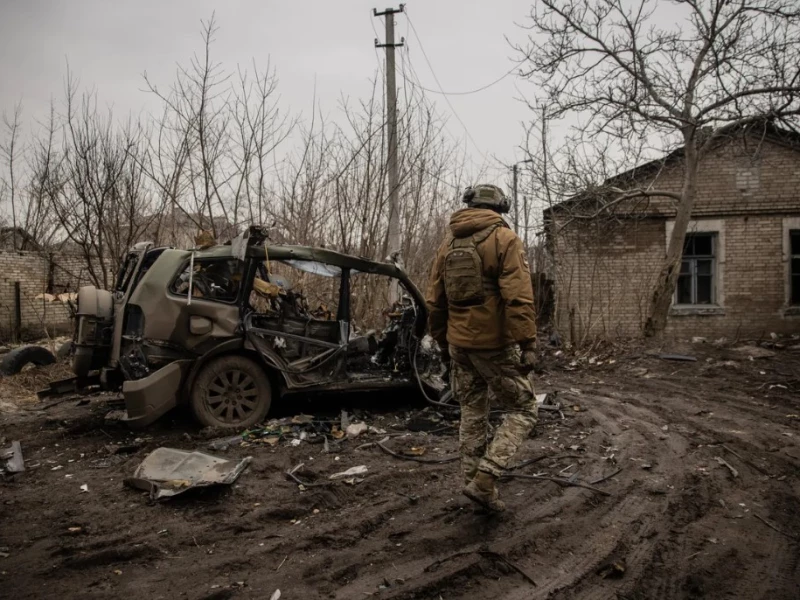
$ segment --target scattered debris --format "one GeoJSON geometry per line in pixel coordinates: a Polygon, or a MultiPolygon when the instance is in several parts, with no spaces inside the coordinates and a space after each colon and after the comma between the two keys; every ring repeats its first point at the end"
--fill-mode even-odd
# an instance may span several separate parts
{"type": "Polygon", "coordinates": [[[252,457],[247,457],[237,462],[198,452],[189,452],[168,448],[158,448],[147,456],[135,471],[133,477],[126,479],[125,483],[133,487],[149,491],[153,500],[172,497],[193,488],[232,484],[252,461],[252,457]]]}
{"type": "Polygon", "coordinates": [[[274,593],[271,595],[270,600],[280,600],[281,597],[281,593],[280,589],[276,589],[274,593]]]}
{"type": "Polygon", "coordinates": [[[782,530],[764,518],[757,514],[753,513],[755,517],[761,521],[766,525],[775,531],[781,534],[790,539],[795,540],[799,539],[797,536],[790,534],[782,530]]]}
{"type": "Polygon", "coordinates": [[[89,491],[89,489],[88,484],[82,484],[80,487],[81,493],[88,493],[89,491]]]}
{"type": "Polygon", "coordinates": [[[367,431],[369,428],[367,424],[363,422],[358,423],[353,423],[348,425],[345,429],[346,435],[350,438],[354,438],[367,431]]]}
{"type": "Polygon", "coordinates": [[[376,442],[376,445],[384,452],[396,458],[418,462],[422,463],[437,464],[444,464],[460,460],[460,456],[448,457],[444,457],[440,459],[431,459],[421,458],[412,455],[410,456],[397,453],[391,450],[384,445],[384,440],[380,442],[376,442]]]}
{"type": "Polygon", "coordinates": [[[746,459],[736,452],[724,444],[719,445],[725,450],[740,460],[744,463],[758,471],[763,474],[767,476],[771,476],[771,474],[751,461],[746,459]]]}
{"type": "Polygon", "coordinates": [[[693,344],[707,343],[707,338],[698,336],[694,336],[691,340],[693,344]]]}
{"type": "Polygon", "coordinates": [[[12,474],[24,472],[25,470],[25,466],[20,443],[19,441],[12,441],[11,446],[0,451],[0,472],[12,474]]]}
{"type": "Polygon", "coordinates": [[[368,473],[368,468],[364,464],[359,466],[353,467],[345,471],[333,474],[329,476],[329,479],[333,480],[342,478],[346,478],[358,475],[362,475],[368,473]]]}
{"type": "Polygon", "coordinates": [[[728,468],[733,478],[737,478],[739,475],[738,471],[731,465],[721,457],[718,456],[714,458],[719,464],[728,468]]]}
{"type": "Polygon", "coordinates": [[[622,467],[615,470],[615,471],[608,475],[597,479],[590,482],[591,485],[595,485],[601,483],[614,477],[622,471],[622,467]]]}
{"type": "Polygon", "coordinates": [[[536,404],[538,410],[541,410],[557,412],[562,409],[561,403],[556,400],[554,393],[542,393],[535,395],[536,404]]]}
{"type": "Polygon", "coordinates": [[[304,467],[304,463],[300,463],[290,470],[285,472],[286,476],[293,481],[298,484],[302,492],[303,491],[308,488],[315,487],[320,487],[332,485],[332,483],[328,481],[308,483],[298,478],[295,474],[298,471],[303,467],[304,467]]]}
{"type": "Polygon", "coordinates": [[[420,456],[424,455],[426,451],[426,447],[412,447],[404,451],[404,454],[408,456],[420,456]]]}
{"type": "Polygon", "coordinates": [[[693,356],[688,355],[674,354],[661,354],[657,356],[663,360],[667,360],[685,362],[696,362],[697,358],[693,356]]]}

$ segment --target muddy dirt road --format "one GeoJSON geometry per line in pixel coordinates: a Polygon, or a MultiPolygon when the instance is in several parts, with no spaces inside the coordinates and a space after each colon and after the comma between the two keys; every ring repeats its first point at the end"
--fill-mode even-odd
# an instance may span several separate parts
{"type": "Polygon", "coordinates": [[[279,588],[282,599],[489,599],[574,598],[589,599],[730,598],[797,599],[800,588],[800,351],[786,349],[764,358],[750,358],[751,352],[697,345],[681,349],[698,357],[696,362],[667,361],[638,348],[574,366],[555,358],[537,384],[540,391],[557,391],[564,414],[542,412],[536,435],[527,441],[518,461],[537,459],[512,473],[553,476],[591,485],[595,490],[526,478],[505,479],[500,490],[510,510],[497,518],[476,513],[461,493],[457,463],[402,460],[386,454],[373,443],[389,436],[385,446],[399,453],[414,451],[420,460],[442,460],[457,454],[455,422],[406,399],[337,399],[283,408],[283,415],[312,411],[319,422],[335,422],[341,409],[385,432],[324,444],[285,439],[212,453],[227,457],[253,456],[251,466],[230,489],[200,491],[157,504],[122,483],[150,450],[161,446],[208,451],[209,436],[182,419],[167,421],[146,432],[133,433],[104,419],[110,399],[94,398],[88,407],[68,401],[45,410],[11,397],[23,409],[15,413],[7,403],[0,417],[0,437],[21,440],[28,471],[0,484],[0,596],[7,598],[80,598],[173,599],[270,598],[279,588]],[[330,482],[329,475],[362,464],[369,469],[363,480],[330,482]],[[296,476],[309,484],[302,489],[284,473],[302,462],[296,476]],[[132,446],[127,453],[110,454],[111,444],[132,446]],[[368,403],[384,403],[380,413],[363,410],[368,403]]]}

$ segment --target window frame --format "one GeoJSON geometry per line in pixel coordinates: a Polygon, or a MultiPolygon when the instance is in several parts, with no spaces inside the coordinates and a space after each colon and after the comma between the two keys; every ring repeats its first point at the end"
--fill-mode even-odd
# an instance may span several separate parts
{"type": "MultiPolygon", "coordinates": [[[[232,256],[206,257],[200,257],[194,256],[194,266],[201,262],[206,263],[226,261],[235,261],[240,263],[242,278],[235,297],[231,301],[227,301],[215,298],[191,296],[191,302],[208,302],[230,306],[240,304],[243,291],[246,285],[246,280],[249,270],[247,265],[247,261],[242,261],[236,257],[232,256]]],[[[167,288],[167,294],[172,297],[182,300],[188,300],[189,296],[189,291],[185,294],[178,293],[173,291],[173,287],[180,277],[192,262],[192,258],[187,258],[181,264],[172,278],[167,288]]]]}
{"type": "Polygon", "coordinates": [[[683,250],[680,261],[681,271],[685,260],[690,262],[689,274],[679,274],[673,297],[673,306],[680,308],[690,307],[694,308],[719,307],[718,277],[719,245],[720,236],[718,231],[691,231],[686,233],[683,250]],[[710,274],[701,276],[710,278],[710,297],[708,303],[698,303],[698,271],[697,267],[698,261],[706,261],[710,261],[710,274]],[[691,238],[695,245],[695,239],[702,237],[709,238],[711,246],[710,254],[686,254],[686,247],[691,238]],[[690,277],[690,303],[679,302],[679,279],[687,275],[690,277]]]}

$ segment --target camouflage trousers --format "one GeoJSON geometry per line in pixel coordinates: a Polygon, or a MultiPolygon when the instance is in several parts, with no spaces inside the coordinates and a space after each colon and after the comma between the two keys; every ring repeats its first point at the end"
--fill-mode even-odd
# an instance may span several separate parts
{"type": "Polygon", "coordinates": [[[454,396],[461,406],[460,438],[460,451],[465,479],[471,479],[479,469],[499,477],[503,474],[511,459],[537,423],[537,409],[531,380],[520,371],[520,352],[516,346],[495,350],[468,350],[450,346],[452,362],[451,383],[454,396]],[[505,412],[501,424],[489,441],[489,410],[492,405],[505,412]]]}

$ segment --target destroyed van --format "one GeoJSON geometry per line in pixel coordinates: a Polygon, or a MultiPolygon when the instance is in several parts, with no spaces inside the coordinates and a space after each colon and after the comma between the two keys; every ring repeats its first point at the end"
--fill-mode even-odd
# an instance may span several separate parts
{"type": "Polygon", "coordinates": [[[434,343],[425,336],[427,312],[422,295],[402,270],[394,265],[351,256],[321,248],[267,244],[259,228],[253,228],[228,244],[193,250],[154,247],[148,242],[134,246],[125,259],[111,292],[89,286],[79,289],[73,345],[72,367],[78,381],[93,378],[105,389],[122,389],[126,408],[126,421],[135,428],[148,425],[178,405],[187,404],[202,425],[243,430],[264,420],[274,399],[289,392],[370,391],[421,385],[425,394],[439,394],[443,388],[440,359],[434,343]]]}

